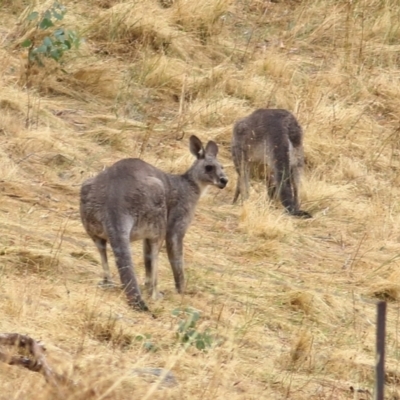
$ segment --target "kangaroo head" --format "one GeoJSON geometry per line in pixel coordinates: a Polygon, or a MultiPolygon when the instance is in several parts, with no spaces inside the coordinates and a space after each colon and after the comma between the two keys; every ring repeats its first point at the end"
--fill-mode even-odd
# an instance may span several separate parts
{"type": "Polygon", "coordinates": [[[213,185],[222,189],[225,187],[228,181],[222,166],[217,159],[218,147],[214,141],[209,141],[204,149],[204,147],[200,139],[193,134],[190,138],[190,151],[197,159],[191,169],[193,177],[200,187],[204,187],[208,185],[213,185]]]}

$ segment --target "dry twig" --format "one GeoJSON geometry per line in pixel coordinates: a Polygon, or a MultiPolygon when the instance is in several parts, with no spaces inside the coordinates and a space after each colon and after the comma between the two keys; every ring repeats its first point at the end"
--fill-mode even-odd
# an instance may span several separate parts
{"type": "Polygon", "coordinates": [[[33,371],[42,373],[47,382],[57,387],[59,383],[66,382],[66,378],[65,377],[54,372],[47,362],[44,353],[45,349],[44,346],[28,336],[15,333],[5,333],[0,335],[0,345],[5,346],[12,346],[18,349],[28,350],[29,354],[28,356],[24,355],[13,355],[0,351],[0,361],[12,365],[18,365],[33,371]]]}

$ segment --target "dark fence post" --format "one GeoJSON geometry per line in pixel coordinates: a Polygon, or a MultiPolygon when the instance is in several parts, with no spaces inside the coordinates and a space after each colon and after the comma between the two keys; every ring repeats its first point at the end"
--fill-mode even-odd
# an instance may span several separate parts
{"type": "Polygon", "coordinates": [[[377,313],[376,348],[376,369],[375,396],[375,400],[384,400],[385,369],[385,348],[386,314],[386,301],[381,301],[377,303],[377,313]]]}

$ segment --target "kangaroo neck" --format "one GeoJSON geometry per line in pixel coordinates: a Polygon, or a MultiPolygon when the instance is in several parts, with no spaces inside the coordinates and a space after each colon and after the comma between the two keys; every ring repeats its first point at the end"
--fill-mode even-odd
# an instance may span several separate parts
{"type": "Polygon", "coordinates": [[[181,175],[169,175],[170,193],[171,206],[173,207],[175,204],[179,203],[181,204],[186,203],[191,206],[195,207],[200,197],[201,193],[201,189],[195,181],[192,175],[190,170],[185,173],[181,175]]]}

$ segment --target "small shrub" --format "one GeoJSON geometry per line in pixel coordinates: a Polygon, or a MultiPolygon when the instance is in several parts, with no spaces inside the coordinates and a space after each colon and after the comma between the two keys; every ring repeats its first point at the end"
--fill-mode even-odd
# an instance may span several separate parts
{"type": "Polygon", "coordinates": [[[199,331],[195,328],[197,324],[200,319],[200,313],[198,310],[187,308],[183,310],[179,309],[175,309],[171,314],[176,317],[180,317],[180,321],[178,327],[176,335],[179,341],[182,343],[195,346],[199,350],[204,351],[212,347],[217,343],[216,338],[210,333],[209,328],[203,331],[199,331]]]}
{"type": "Polygon", "coordinates": [[[142,344],[142,346],[146,351],[151,352],[155,352],[159,349],[158,348],[151,340],[151,335],[149,334],[139,334],[135,337],[135,341],[143,343],[142,344]]]}
{"type": "MultiPolygon", "coordinates": [[[[44,82],[47,86],[51,81],[50,76],[56,74],[60,71],[66,73],[64,69],[60,68],[61,60],[66,52],[74,48],[78,48],[81,42],[76,32],[57,25],[62,21],[67,10],[63,5],[55,1],[51,7],[47,9],[42,13],[35,11],[31,12],[27,17],[28,27],[33,23],[36,24],[27,38],[21,42],[21,47],[28,49],[27,61],[22,82],[28,89],[33,85],[35,75],[38,83],[38,87],[41,88],[44,82]],[[53,61],[53,65],[49,64],[50,68],[45,68],[45,59],[53,61]],[[41,68],[41,74],[37,69],[36,67],[41,68]],[[46,36],[43,31],[50,32],[46,36]]],[[[28,104],[25,125],[28,128],[34,120],[32,115],[33,109],[33,104],[28,92],[28,104]]]]}
{"type": "Polygon", "coordinates": [[[63,5],[56,1],[53,6],[48,9],[41,15],[36,11],[31,12],[26,19],[30,22],[36,21],[36,27],[31,37],[24,40],[20,45],[24,48],[28,48],[28,64],[33,63],[43,67],[44,58],[52,59],[59,63],[65,52],[69,50],[73,47],[78,48],[80,44],[80,40],[76,32],[62,27],[55,29],[47,36],[45,36],[38,44],[37,37],[39,32],[49,30],[49,28],[56,28],[56,24],[60,21],[62,21],[67,10],[63,5]]]}

